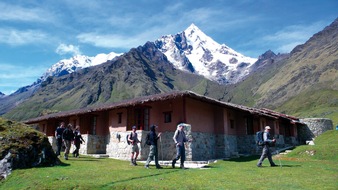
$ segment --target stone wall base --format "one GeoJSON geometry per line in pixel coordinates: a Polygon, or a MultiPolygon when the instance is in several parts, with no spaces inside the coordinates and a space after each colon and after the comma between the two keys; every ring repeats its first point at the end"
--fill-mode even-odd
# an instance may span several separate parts
{"type": "MultiPolygon", "coordinates": [[[[234,135],[216,135],[208,133],[191,132],[189,135],[192,141],[185,144],[186,152],[186,161],[203,161],[215,159],[220,159],[236,157],[243,155],[256,155],[261,153],[261,148],[256,145],[255,135],[236,136],[234,135]]],[[[80,154],[104,154],[112,158],[123,160],[130,160],[131,150],[131,145],[127,144],[126,136],[131,132],[111,132],[108,136],[81,135],[86,142],[80,146],[80,154]]],[[[163,132],[160,139],[158,141],[158,156],[159,160],[171,160],[175,158],[176,154],[176,150],[173,138],[174,132],[163,132]]],[[[149,146],[145,144],[146,135],[149,131],[137,131],[139,140],[142,142],[139,144],[140,154],[138,159],[143,161],[147,159],[149,152],[149,146]]],[[[296,138],[292,137],[285,137],[281,135],[274,137],[277,139],[276,148],[281,148],[287,146],[299,144],[296,138]]],[[[49,137],[49,141],[52,145],[53,149],[56,150],[55,137],[49,137]]],[[[76,148],[72,145],[71,152],[76,148]]]]}

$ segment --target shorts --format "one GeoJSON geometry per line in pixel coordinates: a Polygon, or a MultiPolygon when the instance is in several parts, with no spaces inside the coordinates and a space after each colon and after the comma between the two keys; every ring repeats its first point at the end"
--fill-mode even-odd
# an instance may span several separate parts
{"type": "Polygon", "coordinates": [[[131,151],[132,153],[137,152],[138,153],[139,152],[139,148],[137,144],[133,144],[135,145],[131,145],[131,151]]]}

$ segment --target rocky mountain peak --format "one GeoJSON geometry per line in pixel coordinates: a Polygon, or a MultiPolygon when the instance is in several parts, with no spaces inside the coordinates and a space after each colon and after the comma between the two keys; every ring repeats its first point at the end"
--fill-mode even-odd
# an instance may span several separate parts
{"type": "Polygon", "coordinates": [[[260,55],[258,59],[260,60],[265,59],[269,59],[273,58],[277,56],[273,51],[269,50],[267,51],[261,55],[260,55]]]}
{"type": "Polygon", "coordinates": [[[120,54],[112,52],[108,54],[101,53],[93,57],[92,57],[84,55],[76,55],[68,59],[63,59],[56,63],[43,74],[39,80],[40,81],[44,81],[50,76],[55,76],[57,77],[65,75],[87,67],[98,65],[106,62],[113,59],[122,54],[120,54]]]}
{"type": "Polygon", "coordinates": [[[257,59],[244,56],[230,48],[224,44],[219,44],[200,30],[195,24],[191,24],[187,29],[174,35],[166,35],[155,41],[157,48],[166,55],[169,61],[178,69],[204,76],[204,77],[222,84],[231,83],[236,83],[248,74],[249,74],[249,69],[257,59]]]}

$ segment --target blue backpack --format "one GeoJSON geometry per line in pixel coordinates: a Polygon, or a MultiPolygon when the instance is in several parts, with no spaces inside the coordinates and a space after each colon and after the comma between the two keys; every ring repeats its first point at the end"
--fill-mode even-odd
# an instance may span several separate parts
{"type": "Polygon", "coordinates": [[[259,146],[263,146],[265,144],[264,141],[263,137],[264,131],[258,131],[256,134],[256,140],[257,138],[256,144],[259,146]]]}

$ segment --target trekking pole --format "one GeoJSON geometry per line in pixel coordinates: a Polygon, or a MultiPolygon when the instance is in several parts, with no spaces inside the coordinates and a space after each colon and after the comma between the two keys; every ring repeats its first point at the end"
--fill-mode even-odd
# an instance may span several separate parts
{"type": "Polygon", "coordinates": [[[160,137],[160,144],[161,154],[162,166],[163,164],[163,153],[162,146],[161,135],[160,137]]]}
{"type": "Polygon", "coordinates": [[[279,150],[277,148],[276,152],[277,150],[277,155],[279,162],[280,168],[282,168],[282,164],[280,159],[279,150]]]}

